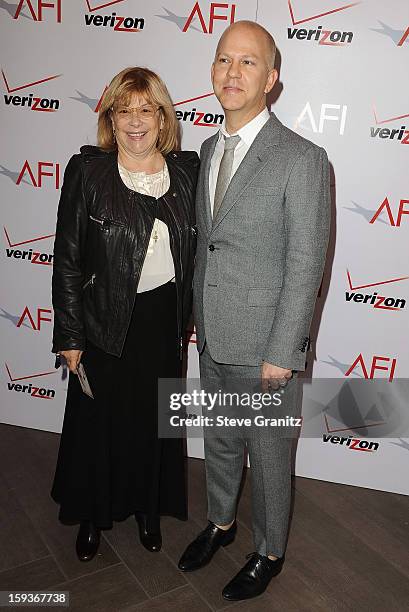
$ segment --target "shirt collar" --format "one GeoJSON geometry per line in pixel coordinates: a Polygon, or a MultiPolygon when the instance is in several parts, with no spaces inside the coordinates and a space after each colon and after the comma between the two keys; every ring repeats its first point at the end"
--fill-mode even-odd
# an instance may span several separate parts
{"type": "Polygon", "coordinates": [[[230,134],[226,131],[225,120],[219,130],[219,141],[224,137],[228,137],[238,134],[247,147],[250,147],[259,132],[265,124],[270,118],[270,114],[266,106],[259,114],[241,128],[234,134],[230,134]]]}

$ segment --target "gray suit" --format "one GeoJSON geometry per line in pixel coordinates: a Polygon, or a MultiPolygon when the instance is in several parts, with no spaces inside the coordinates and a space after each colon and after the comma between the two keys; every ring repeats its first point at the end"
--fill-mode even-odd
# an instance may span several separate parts
{"type": "MultiPolygon", "coordinates": [[[[273,113],[258,134],[231,181],[216,218],[212,222],[209,193],[209,170],[218,135],[214,135],[202,144],[197,196],[197,210],[198,242],[194,283],[194,310],[198,349],[201,356],[201,376],[259,377],[261,361],[297,371],[304,370],[310,325],[323,270],[328,240],[330,219],[329,170],[326,151],[285,128],[273,113]]],[[[236,440],[205,439],[209,510],[209,519],[220,524],[230,522],[234,516],[241,471],[240,459],[245,443],[249,450],[253,479],[253,517],[256,546],[259,553],[281,556],[284,552],[290,496],[290,440],[273,439],[269,445],[265,431],[258,442],[246,440],[239,436],[236,440]]]]}

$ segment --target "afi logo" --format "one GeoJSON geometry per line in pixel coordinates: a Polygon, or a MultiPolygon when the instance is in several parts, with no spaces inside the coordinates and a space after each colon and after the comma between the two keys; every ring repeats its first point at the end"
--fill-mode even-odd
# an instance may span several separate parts
{"type": "Polygon", "coordinates": [[[405,30],[401,30],[395,29],[383,22],[378,20],[379,25],[380,24],[381,28],[371,28],[371,30],[378,33],[386,36],[392,39],[393,42],[398,46],[402,46],[406,42],[408,42],[409,32],[409,27],[405,30]]]}
{"type": "Polygon", "coordinates": [[[77,101],[86,105],[90,108],[92,112],[98,113],[104,96],[108,86],[105,86],[101,96],[97,99],[91,98],[86,95],[78,90],[75,92],[79,95],[76,97],[71,96],[70,100],[71,99],[77,101]]]}
{"type": "Polygon", "coordinates": [[[37,308],[35,312],[32,314],[28,306],[26,306],[23,311],[16,325],[18,328],[22,326],[26,319],[29,324],[33,330],[37,331],[41,331],[41,322],[50,322],[53,320],[46,315],[51,315],[52,311],[51,309],[41,308],[37,308]]]}
{"type": "MultiPolygon", "coordinates": [[[[179,121],[189,122],[196,126],[213,127],[217,127],[223,123],[224,115],[222,114],[205,113],[204,111],[200,111],[195,108],[184,111],[176,110],[176,116],[179,121]]],[[[215,95],[213,93],[209,93],[200,96],[175,103],[174,107],[180,106],[195,101],[215,95]]]]}
{"type": "Polygon", "coordinates": [[[228,21],[232,24],[235,18],[236,4],[218,3],[211,2],[209,7],[208,20],[207,20],[207,13],[204,13],[200,7],[199,2],[196,2],[183,27],[182,31],[186,32],[196,18],[196,16],[199,20],[203,33],[212,35],[213,31],[214,22],[218,20],[224,21],[228,21]]]}
{"type": "Polygon", "coordinates": [[[368,368],[366,366],[362,353],[360,353],[345,373],[345,377],[349,377],[356,368],[361,370],[365,379],[374,379],[376,371],[384,371],[390,373],[388,378],[389,382],[393,380],[396,367],[397,359],[384,356],[373,356],[368,368]],[[384,361],[383,365],[379,364],[384,361]]]}
{"type": "Polygon", "coordinates": [[[48,16],[50,14],[50,10],[52,10],[55,17],[57,23],[61,23],[61,0],[20,0],[13,18],[17,20],[19,17],[23,8],[27,8],[29,11],[33,20],[37,22],[43,21],[43,9],[51,9],[47,11],[48,16]]]}
{"type": "Polygon", "coordinates": [[[385,211],[390,225],[394,227],[400,227],[402,222],[402,217],[405,215],[409,215],[409,209],[405,209],[405,206],[409,204],[409,199],[401,199],[399,203],[398,208],[395,220],[389,201],[388,197],[385,198],[378,208],[373,216],[368,223],[374,224],[379,217],[385,211]]]}
{"type": "MultiPolygon", "coordinates": [[[[288,39],[295,39],[316,42],[320,45],[329,46],[343,46],[348,43],[351,43],[354,35],[351,31],[344,31],[325,29],[320,25],[314,29],[296,28],[287,28],[288,39]]],[[[288,5],[291,19],[293,26],[312,21],[353,7],[361,3],[357,2],[342,5],[337,8],[313,15],[308,16],[300,19],[296,17],[292,2],[288,0],[288,5]]]]}
{"type": "Polygon", "coordinates": [[[54,185],[57,190],[60,188],[60,164],[58,163],[42,161],[35,162],[30,165],[29,161],[25,160],[18,177],[16,181],[16,185],[19,186],[22,181],[26,183],[28,181],[23,179],[24,177],[29,180],[35,188],[43,188],[43,177],[52,177],[54,180],[54,185]]]}
{"type": "Polygon", "coordinates": [[[307,102],[305,106],[296,120],[295,125],[295,130],[299,126],[304,129],[312,130],[315,133],[323,133],[326,122],[335,122],[339,123],[339,135],[344,135],[347,113],[347,106],[345,105],[332,104],[322,103],[319,111],[315,117],[310,102],[307,102]],[[302,124],[307,121],[309,124],[309,128],[302,124]]]}

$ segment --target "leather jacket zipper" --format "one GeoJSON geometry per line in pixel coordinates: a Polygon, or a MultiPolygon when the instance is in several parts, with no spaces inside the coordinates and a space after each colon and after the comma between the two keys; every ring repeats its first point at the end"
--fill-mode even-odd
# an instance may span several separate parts
{"type": "MultiPolygon", "coordinates": [[[[175,223],[179,237],[179,259],[180,281],[180,290],[176,279],[176,297],[178,306],[177,311],[177,323],[179,338],[179,358],[181,361],[183,354],[183,333],[182,326],[183,314],[184,313],[180,312],[183,305],[183,276],[182,253],[182,232],[175,214],[173,210],[171,205],[168,204],[168,208],[169,212],[172,216],[175,223]],[[178,305],[181,304],[181,307],[178,305]]],[[[173,236],[170,235],[171,248],[173,246],[175,251],[175,242],[173,236]]],[[[168,203],[165,197],[164,200],[168,203]]]]}
{"type": "MultiPolygon", "coordinates": [[[[143,252],[143,257],[141,257],[137,270],[137,276],[138,282],[135,289],[133,297],[131,312],[131,314],[135,306],[137,291],[137,286],[139,282],[143,265],[149,245],[150,235],[152,234],[149,234],[146,239],[145,248],[143,252]]],[[[136,214],[136,202],[137,196],[135,191],[129,194],[128,198],[131,204],[131,217],[129,225],[128,232],[132,226],[134,218],[136,214]]],[[[124,335],[122,344],[121,351],[122,352],[131,320],[130,318],[124,335]]],[[[119,304],[119,298],[117,298],[114,314],[113,320],[116,320],[119,304]]],[[[119,275],[119,279],[123,278],[122,277],[123,260],[122,259],[119,275]]],[[[153,223],[152,226],[153,229],[153,223]]]]}
{"type": "Polygon", "coordinates": [[[87,286],[92,285],[93,285],[95,281],[96,275],[97,274],[93,273],[89,280],[83,285],[83,291],[87,286]]]}
{"type": "Polygon", "coordinates": [[[101,219],[98,219],[94,217],[91,215],[89,215],[90,219],[91,219],[96,222],[103,226],[104,226],[105,221],[101,219]]]}

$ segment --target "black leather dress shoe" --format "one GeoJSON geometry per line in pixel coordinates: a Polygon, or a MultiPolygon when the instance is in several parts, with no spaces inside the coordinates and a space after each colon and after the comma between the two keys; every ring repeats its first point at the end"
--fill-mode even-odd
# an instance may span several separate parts
{"type": "Polygon", "coordinates": [[[252,598],[262,594],[266,589],[271,579],[280,573],[284,562],[284,556],[275,560],[270,559],[257,553],[252,553],[245,558],[250,558],[246,564],[230,582],[224,588],[222,594],[224,598],[230,601],[237,601],[252,598]]]}
{"type": "Polygon", "coordinates": [[[82,521],[78,533],[76,543],[76,550],[79,560],[86,562],[92,560],[98,550],[100,542],[100,530],[96,527],[92,521],[82,521]]]}
{"type": "Polygon", "coordinates": [[[228,530],[223,530],[219,528],[213,523],[209,521],[209,524],[187,548],[180,559],[178,566],[182,571],[187,572],[196,570],[208,564],[214,555],[221,546],[226,546],[233,542],[237,529],[236,521],[228,530]]]}
{"type": "Polygon", "coordinates": [[[135,518],[138,525],[139,529],[140,540],[142,544],[148,551],[153,552],[158,552],[161,550],[162,542],[162,537],[159,524],[159,520],[157,526],[154,531],[149,528],[147,524],[147,515],[140,512],[135,513],[135,518]]]}

